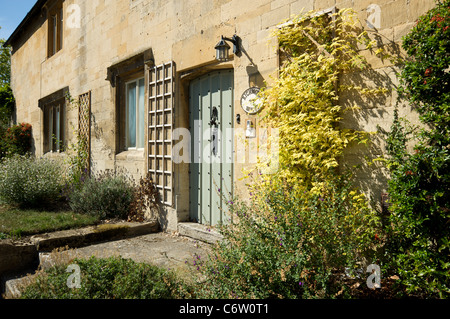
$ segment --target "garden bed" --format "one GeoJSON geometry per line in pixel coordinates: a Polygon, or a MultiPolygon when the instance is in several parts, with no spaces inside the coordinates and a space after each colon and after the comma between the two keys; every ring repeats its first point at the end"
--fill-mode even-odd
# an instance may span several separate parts
{"type": "Polygon", "coordinates": [[[60,211],[36,210],[24,210],[4,205],[0,205],[0,239],[11,238],[18,238],[43,233],[78,228],[93,225],[101,223],[101,220],[97,217],[91,215],[74,213],[66,210],[60,211]]]}

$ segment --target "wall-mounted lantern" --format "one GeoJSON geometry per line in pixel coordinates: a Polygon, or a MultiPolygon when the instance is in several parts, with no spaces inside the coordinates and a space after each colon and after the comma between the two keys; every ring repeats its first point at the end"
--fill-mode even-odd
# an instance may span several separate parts
{"type": "Polygon", "coordinates": [[[234,44],[233,45],[233,53],[236,55],[240,54],[241,50],[240,49],[240,39],[237,35],[233,35],[233,37],[232,38],[228,38],[221,36],[221,39],[219,43],[215,46],[216,52],[216,59],[221,62],[225,62],[228,61],[229,56],[229,52],[230,46],[225,41],[229,41],[234,44]]]}

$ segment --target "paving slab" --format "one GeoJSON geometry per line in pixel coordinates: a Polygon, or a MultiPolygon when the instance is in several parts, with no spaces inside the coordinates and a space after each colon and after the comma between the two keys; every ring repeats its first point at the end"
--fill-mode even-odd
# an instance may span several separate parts
{"type": "MultiPolygon", "coordinates": [[[[192,264],[194,256],[199,255],[206,256],[211,246],[207,243],[173,233],[160,232],[125,239],[100,243],[60,252],[60,254],[65,254],[67,259],[72,259],[73,257],[86,258],[93,256],[100,258],[105,258],[113,256],[119,256],[123,258],[132,259],[137,262],[142,262],[156,265],[163,268],[170,269],[177,269],[184,268],[188,263],[192,264]]],[[[52,257],[56,256],[57,252],[40,253],[40,262],[42,267],[47,267],[52,265],[52,257]]]]}

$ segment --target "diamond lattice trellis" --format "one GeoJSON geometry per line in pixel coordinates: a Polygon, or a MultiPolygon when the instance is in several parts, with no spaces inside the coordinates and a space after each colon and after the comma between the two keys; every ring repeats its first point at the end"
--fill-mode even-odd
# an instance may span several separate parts
{"type": "Polygon", "coordinates": [[[81,151],[84,155],[84,167],[89,175],[90,173],[90,166],[91,158],[90,150],[91,120],[91,92],[89,92],[79,95],[78,121],[78,132],[80,140],[80,147],[82,147],[81,151]]]}

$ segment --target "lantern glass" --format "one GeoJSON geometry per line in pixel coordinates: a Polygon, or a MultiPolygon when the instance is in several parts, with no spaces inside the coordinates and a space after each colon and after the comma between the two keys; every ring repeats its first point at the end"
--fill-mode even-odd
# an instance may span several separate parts
{"type": "Polygon", "coordinates": [[[223,62],[228,60],[229,49],[223,47],[221,48],[216,49],[216,59],[219,61],[223,62]]]}
{"type": "Polygon", "coordinates": [[[227,61],[228,59],[229,52],[230,46],[225,42],[223,38],[222,38],[220,42],[215,46],[216,52],[216,59],[221,62],[227,61]]]}

